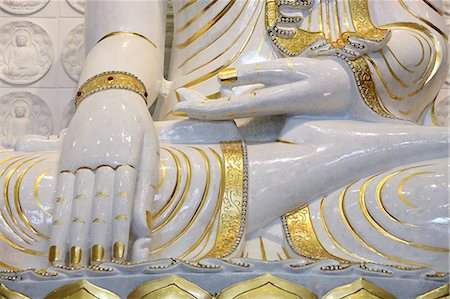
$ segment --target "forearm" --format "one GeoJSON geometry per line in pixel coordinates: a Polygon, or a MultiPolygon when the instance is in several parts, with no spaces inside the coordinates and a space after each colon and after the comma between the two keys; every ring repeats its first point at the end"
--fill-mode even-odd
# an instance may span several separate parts
{"type": "Polygon", "coordinates": [[[80,86],[92,77],[101,73],[118,71],[130,73],[143,82],[148,93],[148,106],[156,99],[163,76],[165,29],[165,1],[124,1],[114,0],[112,1],[88,1],[86,16],[86,50],[88,54],[80,80],[80,86]]]}

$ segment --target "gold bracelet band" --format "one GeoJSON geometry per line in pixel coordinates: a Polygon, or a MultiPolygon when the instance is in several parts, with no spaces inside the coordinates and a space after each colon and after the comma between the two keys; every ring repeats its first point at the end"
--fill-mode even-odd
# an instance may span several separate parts
{"type": "Polygon", "coordinates": [[[79,89],[76,96],[75,103],[77,108],[81,103],[84,100],[91,95],[98,92],[111,89],[116,89],[129,90],[134,92],[140,95],[144,100],[147,103],[148,94],[144,84],[139,78],[132,74],[127,72],[116,71],[107,72],[101,73],[91,78],[84,83],[79,89]]]}

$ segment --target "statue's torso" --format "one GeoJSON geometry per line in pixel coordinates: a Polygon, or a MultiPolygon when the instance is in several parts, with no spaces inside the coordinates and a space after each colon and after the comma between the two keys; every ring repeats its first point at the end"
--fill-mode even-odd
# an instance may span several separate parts
{"type": "MultiPolygon", "coordinates": [[[[380,34],[392,29],[392,36],[388,46],[373,52],[363,55],[361,61],[364,71],[357,74],[351,72],[349,67],[349,75],[358,80],[366,76],[372,76],[373,85],[366,84],[370,90],[364,94],[364,88],[358,91],[368,106],[377,113],[391,117],[420,122],[426,110],[432,102],[442,83],[446,72],[445,24],[439,15],[423,2],[398,0],[394,1],[342,0],[317,0],[311,2],[311,9],[291,8],[292,15],[301,17],[302,21],[290,27],[298,26],[303,33],[290,49],[309,46],[321,36],[336,48],[344,47],[347,36],[361,36],[370,40],[379,38],[380,34]],[[428,16],[429,21],[421,16],[428,16]],[[403,47],[408,42],[408,48],[403,47]]],[[[271,40],[267,31],[268,21],[272,13],[285,13],[286,9],[281,8],[276,12],[271,11],[270,1],[245,0],[215,1],[189,1],[174,1],[174,37],[169,78],[173,83],[169,98],[160,102],[156,111],[156,119],[169,119],[177,102],[176,88],[188,87],[199,91],[210,99],[221,97],[217,73],[230,67],[271,60],[284,57],[271,40]]],[[[289,44],[289,38],[282,38],[278,40],[289,44]]],[[[317,55],[312,53],[303,55],[317,55]]]]}

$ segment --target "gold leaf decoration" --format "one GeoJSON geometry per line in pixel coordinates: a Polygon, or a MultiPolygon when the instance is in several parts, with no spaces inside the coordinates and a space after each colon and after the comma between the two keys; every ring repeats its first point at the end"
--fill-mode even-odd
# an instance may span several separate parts
{"type": "Polygon", "coordinates": [[[363,278],[359,278],[359,279],[350,284],[335,288],[326,294],[322,299],[345,299],[343,298],[352,299],[364,298],[377,299],[396,299],[396,297],[382,288],[378,286],[363,278]]]}
{"type": "Polygon", "coordinates": [[[79,280],[79,281],[63,286],[49,293],[44,299],[60,299],[62,298],[69,299],[120,299],[120,297],[112,292],[108,290],[99,287],[91,283],[86,280],[79,280]]]}
{"type": "Polygon", "coordinates": [[[0,284],[0,299],[30,299],[29,297],[15,291],[8,289],[4,284],[0,284]]]}
{"type": "Polygon", "coordinates": [[[176,275],[173,275],[166,278],[160,280],[152,281],[142,284],[135,289],[128,295],[127,299],[160,299],[168,298],[177,299],[185,299],[183,298],[192,299],[192,298],[199,299],[213,299],[213,297],[207,292],[201,288],[194,284],[176,275]]]}
{"type": "Polygon", "coordinates": [[[250,298],[267,299],[274,299],[278,298],[287,299],[316,299],[318,298],[313,292],[308,289],[288,281],[276,277],[267,273],[255,279],[250,280],[238,283],[222,291],[216,299],[229,299],[233,298],[246,299],[250,298]]]}

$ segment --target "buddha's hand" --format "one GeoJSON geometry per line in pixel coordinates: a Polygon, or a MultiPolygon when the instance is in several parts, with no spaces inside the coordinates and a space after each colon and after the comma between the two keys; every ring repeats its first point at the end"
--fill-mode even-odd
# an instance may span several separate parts
{"type": "Polygon", "coordinates": [[[291,114],[298,115],[335,115],[344,114],[351,103],[358,95],[353,85],[355,84],[350,72],[342,61],[336,57],[328,58],[312,58],[299,57],[281,59],[239,66],[239,67],[225,70],[219,74],[219,80],[222,86],[221,90],[223,97],[216,100],[210,100],[200,93],[194,90],[184,88],[177,90],[181,101],[176,107],[176,111],[185,113],[191,118],[206,120],[222,120],[269,115],[291,114]]]}
{"type": "Polygon", "coordinates": [[[159,154],[159,146],[152,119],[145,103],[139,95],[127,90],[107,90],[91,95],[80,104],[70,124],[63,141],[60,162],[60,172],[57,182],[50,245],[49,259],[55,265],[64,265],[68,253],[70,266],[77,266],[111,260],[123,261],[127,259],[130,235],[130,224],[133,219],[133,232],[140,237],[150,235],[145,219],[155,192],[155,186],[158,180],[159,154]]]}

